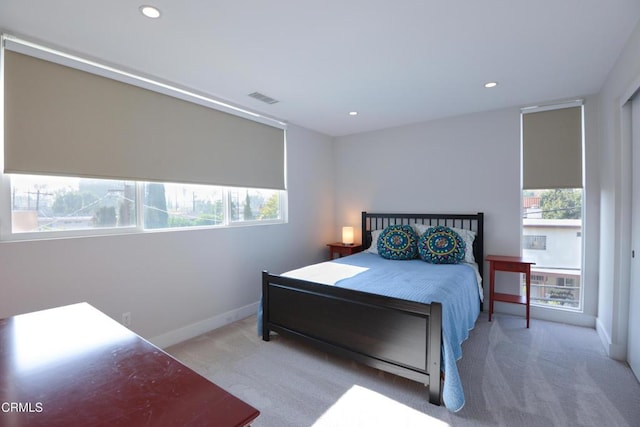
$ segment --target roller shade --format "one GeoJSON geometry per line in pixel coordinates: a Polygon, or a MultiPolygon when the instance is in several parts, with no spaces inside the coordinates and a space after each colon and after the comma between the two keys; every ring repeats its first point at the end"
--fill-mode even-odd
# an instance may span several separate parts
{"type": "Polygon", "coordinates": [[[285,153],[284,130],[161,93],[5,49],[4,63],[5,105],[5,172],[185,183],[276,189],[285,189],[285,153]]]}
{"type": "Polygon", "coordinates": [[[523,189],[577,188],[582,188],[582,106],[527,113],[522,115],[523,173],[523,189]]]}

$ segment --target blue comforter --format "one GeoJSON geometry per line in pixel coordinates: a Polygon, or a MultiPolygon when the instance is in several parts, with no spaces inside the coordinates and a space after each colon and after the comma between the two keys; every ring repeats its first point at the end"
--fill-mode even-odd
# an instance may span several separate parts
{"type": "Polygon", "coordinates": [[[438,265],[430,264],[418,259],[406,261],[387,260],[377,255],[368,253],[358,254],[334,260],[335,262],[367,267],[368,270],[350,278],[337,281],[336,286],[425,303],[440,302],[443,310],[442,329],[443,344],[442,349],[443,370],[445,374],[443,393],[444,404],[450,411],[457,412],[464,406],[465,401],[463,389],[457,368],[456,361],[462,357],[462,343],[466,340],[478,317],[480,298],[475,270],[469,265],[464,264],[450,265],[438,265]]]}

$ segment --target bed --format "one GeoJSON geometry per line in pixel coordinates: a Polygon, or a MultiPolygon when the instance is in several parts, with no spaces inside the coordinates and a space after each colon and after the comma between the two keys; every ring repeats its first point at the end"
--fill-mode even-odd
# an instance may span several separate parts
{"type": "Polygon", "coordinates": [[[324,350],[424,384],[428,387],[428,401],[439,406],[443,402],[450,411],[458,411],[464,404],[464,395],[456,364],[461,355],[461,344],[468,336],[482,307],[481,279],[483,274],[483,214],[414,214],[374,213],[362,212],[362,230],[363,252],[326,263],[320,263],[300,270],[318,271],[327,267],[339,269],[343,266],[356,271],[341,278],[339,273],[333,283],[323,283],[312,275],[298,276],[289,272],[277,275],[262,271],[262,300],[258,326],[263,340],[269,341],[271,332],[299,338],[324,350]],[[432,265],[420,260],[387,262],[395,272],[386,271],[380,276],[376,275],[379,256],[368,252],[374,236],[389,225],[409,225],[416,227],[444,226],[473,231],[472,253],[476,263],[445,266],[432,265]],[[451,279],[440,276],[433,277],[419,271],[420,280],[434,284],[427,286],[426,296],[415,298],[412,292],[404,292],[398,284],[405,281],[410,271],[430,265],[439,274],[447,270],[456,271],[451,279]],[[441,298],[430,289],[439,286],[440,280],[453,282],[442,286],[450,291],[441,298]],[[391,276],[392,287],[382,288],[379,284],[391,276]],[[457,283],[464,276],[464,299],[457,283]],[[466,301],[460,307],[458,300],[466,301]],[[404,276],[397,279],[396,273],[404,276]]]}

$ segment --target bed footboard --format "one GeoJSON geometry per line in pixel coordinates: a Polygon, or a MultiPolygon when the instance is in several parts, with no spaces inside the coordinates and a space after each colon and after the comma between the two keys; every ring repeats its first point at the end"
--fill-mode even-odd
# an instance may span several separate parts
{"type": "Polygon", "coordinates": [[[427,385],[430,403],[440,405],[442,398],[441,380],[442,308],[440,303],[425,304],[279,276],[262,271],[262,339],[269,341],[271,331],[300,338],[324,350],[427,385]]]}

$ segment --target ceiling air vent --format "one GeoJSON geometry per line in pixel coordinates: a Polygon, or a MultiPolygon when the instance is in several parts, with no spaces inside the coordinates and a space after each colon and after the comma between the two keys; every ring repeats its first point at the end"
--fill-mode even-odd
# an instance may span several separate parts
{"type": "Polygon", "coordinates": [[[279,101],[275,99],[258,92],[254,92],[248,95],[248,96],[269,104],[274,104],[279,102],[279,101]]]}

